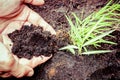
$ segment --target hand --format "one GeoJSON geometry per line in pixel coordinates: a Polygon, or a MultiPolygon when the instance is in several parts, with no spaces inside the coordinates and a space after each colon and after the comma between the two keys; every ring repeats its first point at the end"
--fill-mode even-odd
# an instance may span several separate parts
{"type": "Polygon", "coordinates": [[[35,5],[42,5],[44,2],[44,0],[0,0],[0,32],[1,36],[0,37],[0,50],[1,48],[0,55],[0,76],[3,77],[7,77],[14,76],[18,78],[20,77],[27,76],[32,76],[34,72],[33,69],[35,67],[43,63],[48,60],[52,56],[48,57],[41,56],[39,57],[33,57],[33,58],[29,60],[24,58],[19,59],[18,57],[12,54],[11,53],[11,46],[8,45],[12,44],[11,40],[6,36],[5,35],[12,32],[17,29],[19,29],[23,26],[21,25],[28,25],[33,24],[37,26],[39,25],[39,26],[43,27],[44,30],[49,31],[53,34],[56,34],[53,28],[40,16],[32,10],[27,7],[24,3],[29,3],[35,5]],[[2,4],[4,5],[1,5],[2,4]]]}
{"type": "Polygon", "coordinates": [[[49,31],[53,34],[56,34],[53,28],[40,16],[35,12],[26,6],[24,3],[29,3],[35,5],[42,5],[44,2],[44,0],[12,0],[8,1],[10,0],[4,1],[6,0],[0,0],[0,33],[1,33],[5,34],[10,33],[17,29],[19,29],[23,26],[21,25],[26,25],[26,24],[28,25],[33,24],[37,26],[39,25],[39,26],[43,27],[44,30],[49,31]],[[1,5],[2,4],[4,5],[1,5]]]}
{"type": "Polygon", "coordinates": [[[44,63],[46,61],[51,58],[51,56],[49,57],[40,56],[38,57],[33,57],[33,58],[29,60],[24,58],[19,59],[19,58],[11,53],[10,52],[9,48],[10,50],[10,48],[8,44],[12,44],[8,42],[10,42],[9,37],[8,39],[5,35],[4,38],[2,35],[3,39],[3,43],[0,42],[0,50],[1,48],[0,55],[0,77],[4,77],[2,78],[13,76],[19,78],[23,77],[24,76],[32,76],[34,73],[33,68],[40,64],[44,63]]]}

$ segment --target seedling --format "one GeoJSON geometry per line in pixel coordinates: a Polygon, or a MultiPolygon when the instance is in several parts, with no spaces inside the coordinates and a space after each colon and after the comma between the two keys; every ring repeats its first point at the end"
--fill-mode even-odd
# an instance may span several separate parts
{"type": "Polygon", "coordinates": [[[75,51],[73,50],[77,49],[79,54],[95,54],[102,53],[111,52],[111,50],[91,50],[87,49],[91,46],[94,46],[96,48],[102,46],[99,44],[103,43],[108,44],[116,44],[116,43],[104,39],[105,36],[111,37],[113,37],[109,34],[116,30],[116,25],[119,25],[120,23],[120,14],[117,12],[120,12],[120,4],[110,4],[113,2],[112,1],[108,2],[108,4],[98,11],[93,13],[84,19],[80,19],[75,13],[72,13],[73,18],[74,16],[75,21],[74,21],[69,17],[71,16],[66,16],[67,19],[71,27],[70,30],[69,34],[72,42],[74,44],[66,46],[60,49],[61,50],[66,50],[64,49],[70,50],[74,55],[75,53],[75,51]]]}

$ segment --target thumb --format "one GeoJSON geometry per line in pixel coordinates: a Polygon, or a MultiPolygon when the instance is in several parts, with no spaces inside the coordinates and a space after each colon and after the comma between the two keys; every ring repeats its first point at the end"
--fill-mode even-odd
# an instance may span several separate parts
{"type": "Polygon", "coordinates": [[[24,0],[24,3],[29,3],[33,5],[40,5],[44,4],[44,0],[24,0]]]}

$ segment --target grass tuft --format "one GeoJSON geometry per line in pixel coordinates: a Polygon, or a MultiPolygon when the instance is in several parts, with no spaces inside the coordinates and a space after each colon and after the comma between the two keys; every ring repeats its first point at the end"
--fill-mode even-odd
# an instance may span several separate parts
{"type": "Polygon", "coordinates": [[[66,46],[60,49],[61,50],[66,50],[66,49],[70,51],[74,54],[75,54],[75,49],[78,49],[78,54],[94,54],[103,53],[112,52],[109,50],[93,50],[89,51],[88,48],[90,46],[94,46],[96,48],[101,46],[100,43],[111,44],[117,44],[111,41],[105,40],[104,37],[107,36],[111,37],[110,33],[111,33],[117,29],[119,28],[120,24],[120,14],[117,12],[120,12],[120,4],[114,3],[115,4],[111,4],[112,2],[112,0],[106,4],[103,8],[98,11],[93,13],[84,19],[80,19],[75,13],[72,13],[72,17],[73,16],[75,20],[74,22],[70,16],[66,16],[66,17],[68,21],[70,26],[71,26],[69,34],[72,42],[73,44],[66,46]]]}

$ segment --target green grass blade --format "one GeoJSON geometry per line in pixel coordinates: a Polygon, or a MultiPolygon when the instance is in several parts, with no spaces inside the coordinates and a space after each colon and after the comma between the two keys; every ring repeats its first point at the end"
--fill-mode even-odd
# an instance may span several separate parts
{"type": "MultiPolygon", "coordinates": [[[[97,52],[95,51],[90,51],[90,53],[88,53],[88,49],[87,48],[91,45],[95,47],[100,47],[100,44],[99,43],[113,44],[117,44],[111,41],[108,41],[103,38],[106,36],[111,37],[110,32],[111,34],[114,30],[118,29],[116,30],[120,29],[120,13],[119,15],[120,8],[120,4],[116,4],[112,3],[112,0],[110,0],[107,4],[107,5],[103,7],[103,8],[98,11],[93,13],[84,19],[80,19],[75,13],[72,13],[72,15],[74,19],[74,20],[73,22],[71,18],[66,16],[67,19],[71,27],[70,30],[69,34],[72,42],[73,42],[73,46],[74,44],[77,48],[76,47],[81,55],[82,51],[85,51],[84,55],[85,54],[93,54],[97,52]]],[[[74,49],[76,48],[72,47],[68,47],[64,49],[69,49],[69,51],[70,51],[74,54],[75,54],[75,50],[74,49]]],[[[98,50],[97,53],[108,52],[105,50],[98,50]]]]}
{"type": "Polygon", "coordinates": [[[58,50],[68,50],[72,53],[75,54],[75,50],[73,49],[78,49],[78,47],[73,45],[70,45],[63,47],[58,50]]]}
{"type": "Polygon", "coordinates": [[[91,54],[95,54],[108,53],[113,51],[111,50],[99,50],[95,51],[91,51],[80,53],[83,54],[90,55],[91,54]]]}
{"type": "Polygon", "coordinates": [[[95,37],[95,38],[92,39],[84,43],[86,44],[82,45],[84,46],[82,47],[90,45],[94,42],[106,36],[107,35],[108,35],[114,31],[115,30],[110,30],[112,31],[107,32],[95,37]]]}
{"type": "Polygon", "coordinates": [[[101,17],[101,19],[94,25],[96,26],[93,26],[91,30],[85,35],[84,42],[88,37],[89,39],[90,34],[96,29],[98,25],[102,20],[104,17],[105,16],[101,17]]]}

